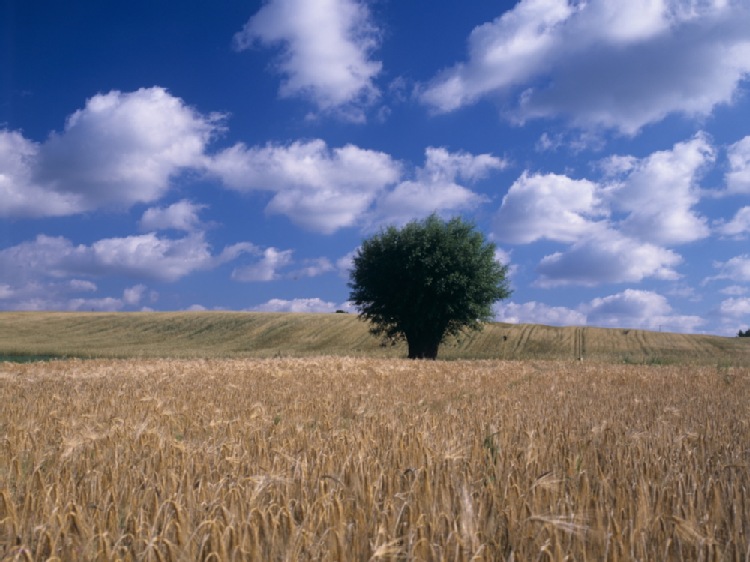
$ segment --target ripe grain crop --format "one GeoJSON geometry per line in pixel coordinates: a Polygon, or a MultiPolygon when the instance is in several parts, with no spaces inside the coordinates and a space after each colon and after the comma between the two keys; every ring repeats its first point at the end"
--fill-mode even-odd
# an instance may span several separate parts
{"type": "Polygon", "coordinates": [[[488,560],[750,560],[750,370],[691,366],[616,366],[583,362],[415,362],[381,359],[313,358],[250,360],[100,360],[0,365],[0,560],[488,560]]]}

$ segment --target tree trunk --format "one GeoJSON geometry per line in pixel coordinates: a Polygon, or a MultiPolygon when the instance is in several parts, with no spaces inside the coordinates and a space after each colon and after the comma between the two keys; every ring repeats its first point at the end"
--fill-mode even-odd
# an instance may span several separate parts
{"type": "Polygon", "coordinates": [[[407,337],[408,349],[408,359],[423,359],[436,360],[438,353],[439,341],[425,341],[407,337]]]}

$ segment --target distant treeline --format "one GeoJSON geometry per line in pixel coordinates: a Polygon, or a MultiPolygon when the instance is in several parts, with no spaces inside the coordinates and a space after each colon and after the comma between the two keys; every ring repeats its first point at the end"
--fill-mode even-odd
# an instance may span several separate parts
{"type": "Polygon", "coordinates": [[[738,333],[738,337],[750,337],[750,329],[749,329],[745,331],[744,332],[740,329],[738,333]]]}

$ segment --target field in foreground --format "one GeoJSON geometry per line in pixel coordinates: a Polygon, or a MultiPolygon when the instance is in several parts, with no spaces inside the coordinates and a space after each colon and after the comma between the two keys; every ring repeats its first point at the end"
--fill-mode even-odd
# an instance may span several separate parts
{"type": "MultiPolygon", "coordinates": [[[[369,334],[367,324],[348,314],[241,313],[235,312],[116,313],[0,312],[0,360],[53,356],[139,358],[234,358],[288,356],[297,357],[327,355],[381,357],[406,357],[405,345],[382,347],[379,339],[369,334]]],[[[521,359],[568,360],[580,358],[617,363],[694,363],[750,366],[750,338],[664,333],[640,330],[491,323],[481,332],[468,334],[457,340],[452,339],[441,346],[440,357],[447,359],[521,359]]]]}
{"type": "Polygon", "coordinates": [[[611,365],[565,362],[412,362],[403,360],[320,358],[248,360],[100,360],[0,365],[0,559],[131,560],[747,560],[750,556],[750,370],[737,368],[611,365]]]}

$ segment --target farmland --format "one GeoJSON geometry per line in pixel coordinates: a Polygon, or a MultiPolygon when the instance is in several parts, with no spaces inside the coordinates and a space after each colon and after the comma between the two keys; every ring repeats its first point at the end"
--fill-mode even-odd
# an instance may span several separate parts
{"type": "Polygon", "coordinates": [[[421,362],[382,358],[322,358],[75,360],[0,365],[0,559],[47,560],[566,560],[746,560],[750,553],[750,424],[748,413],[750,370],[740,366],[660,365],[615,365],[585,361],[475,361],[421,362]]]}
{"type": "Polygon", "coordinates": [[[0,560],[516,560],[750,560],[750,340],[630,330],[497,324],[445,344],[438,362],[404,361],[404,345],[382,346],[353,315],[202,313],[0,313],[0,560]]]}
{"type": "MultiPolygon", "coordinates": [[[[301,357],[327,355],[369,357],[405,357],[405,345],[382,346],[380,341],[368,333],[367,325],[351,314],[303,314],[212,312],[138,313],[22,313],[2,312],[0,316],[0,356],[19,358],[34,356],[50,357],[169,358],[259,358],[279,356],[301,357]]],[[[651,364],[684,363],[750,365],[750,338],[729,338],[716,336],[663,333],[652,331],[587,327],[555,327],[538,325],[490,323],[483,331],[448,340],[440,349],[440,357],[447,359],[563,360],[580,359],[624,363],[651,364]]]]}

